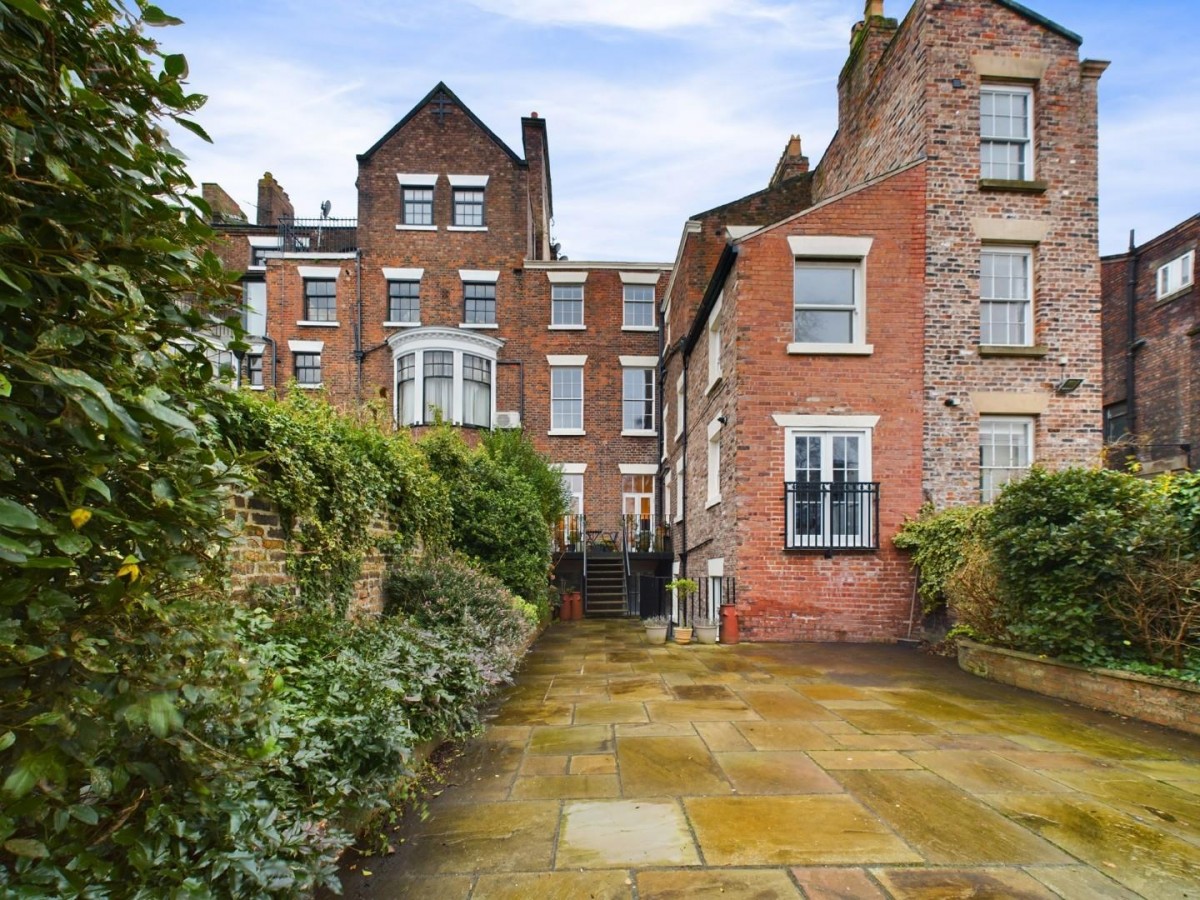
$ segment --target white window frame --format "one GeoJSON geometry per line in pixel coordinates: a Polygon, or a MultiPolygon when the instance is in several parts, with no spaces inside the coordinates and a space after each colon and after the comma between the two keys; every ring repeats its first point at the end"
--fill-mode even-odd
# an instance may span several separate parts
{"type": "Polygon", "coordinates": [[[706,509],[712,508],[721,502],[720,471],[720,435],[723,425],[719,416],[708,423],[707,434],[706,501],[706,509]]]}
{"type": "Polygon", "coordinates": [[[684,381],[684,374],[681,372],[676,381],[676,408],[677,418],[675,434],[676,440],[682,436],[685,419],[685,402],[684,381]]]}
{"type": "Polygon", "coordinates": [[[549,379],[550,427],[547,433],[551,436],[586,436],[586,355],[548,355],[546,359],[550,369],[549,379]],[[555,404],[556,400],[569,401],[579,401],[579,427],[555,426],[555,404]],[[579,397],[556,397],[555,376],[555,371],[579,371],[579,397]]]}
{"type": "Polygon", "coordinates": [[[620,272],[620,323],[620,331],[659,331],[659,325],[654,316],[658,309],[658,301],[655,297],[656,286],[659,282],[658,272],[620,272]],[[630,293],[644,289],[649,289],[650,324],[630,324],[629,315],[630,304],[647,305],[646,299],[630,299],[630,293]]]}
{"type": "Polygon", "coordinates": [[[622,436],[656,436],[657,391],[656,376],[658,361],[658,356],[633,356],[621,355],[619,359],[622,369],[622,392],[621,397],[622,419],[622,436]],[[625,408],[627,403],[644,403],[646,398],[627,396],[630,390],[628,376],[631,371],[642,372],[642,388],[648,383],[650,390],[650,414],[649,419],[651,427],[647,429],[634,429],[627,427],[625,408]]]}
{"type": "Polygon", "coordinates": [[[1030,246],[985,244],[981,247],[980,260],[980,344],[987,346],[1032,346],[1034,341],[1034,248],[1030,246]],[[1024,259],[1025,269],[1024,298],[989,297],[985,292],[984,259],[989,256],[1019,258],[1024,259]],[[1024,305],[1024,320],[1020,340],[1016,342],[1005,340],[994,340],[995,334],[985,331],[987,319],[984,315],[984,310],[989,304],[1024,305]]]}
{"type": "MultiPolygon", "coordinates": [[[[859,483],[873,481],[873,434],[880,416],[796,415],[775,414],[774,421],[784,429],[783,447],[785,483],[796,482],[795,439],[802,436],[819,436],[822,441],[822,483],[832,481],[833,454],[828,446],[835,437],[857,437],[859,441],[859,483]]],[[[806,542],[796,534],[793,504],[788,502],[785,509],[786,546],[800,548],[807,546],[822,547],[827,544],[827,535],[823,533],[806,542]]],[[[874,534],[860,533],[858,541],[846,541],[840,545],[845,548],[870,547],[874,534]]],[[[824,526],[830,525],[830,510],[824,509],[824,526]]]]}
{"type": "Polygon", "coordinates": [[[451,220],[447,227],[447,231],[473,232],[488,232],[487,194],[489,175],[450,174],[447,176],[451,189],[451,220]],[[480,224],[476,225],[460,224],[458,220],[459,210],[459,195],[464,192],[478,192],[480,196],[479,206],[480,224]]]}
{"type": "Polygon", "coordinates": [[[664,402],[661,406],[662,412],[662,427],[664,438],[662,445],[662,459],[666,459],[668,455],[670,446],[672,439],[669,420],[670,416],[670,405],[664,402]]]}
{"type": "Polygon", "coordinates": [[[243,289],[243,325],[248,336],[265,336],[267,332],[267,289],[266,282],[261,279],[247,279],[242,281],[243,289]]]}
{"type": "Polygon", "coordinates": [[[866,342],[867,330],[867,258],[873,243],[873,237],[811,235],[813,236],[789,236],[788,241],[793,257],[792,341],[788,344],[787,353],[797,355],[822,354],[853,355],[871,355],[874,346],[866,342]],[[853,274],[853,304],[837,307],[797,303],[795,294],[800,274],[804,269],[850,269],[853,274]],[[847,311],[851,317],[851,340],[847,342],[819,342],[799,341],[795,332],[795,313],[801,308],[819,311],[847,311]]]}
{"type": "Polygon", "coordinates": [[[992,502],[999,493],[1005,483],[1022,477],[1022,473],[1027,472],[1036,459],[1035,450],[1036,418],[1030,416],[981,415],[979,422],[979,480],[981,501],[985,503],[992,502]],[[1013,433],[1012,429],[1023,435],[1026,456],[1024,465],[1007,466],[985,465],[985,448],[984,444],[985,426],[1003,426],[1013,433]],[[1005,472],[1010,473],[1001,480],[989,481],[986,472],[1005,472]]]}
{"type": "Polygon", "coordinates": [[[1016,181],[1032,181],[1034,177],[1034,159],[1035,99],[1033,86],[1002,83],[992,83],[984,82],[980,89],[980,178],[987,180],[1016,181]],[[1022,96],[1026,98],[1027,130],[1025,136],[999,135],[985,134],[982,107],[984,95],[1022,96]],[[1020,178],[1000,178],[986,167],[992,163],[984,161],[985,148],[991,146],[1017,146],[1022,152],[1020,178]]]}
{"type": "Polygon", "coordinates": [[[723,596],[724,580],[724,557],[708,559],[706,565],[708,581],[707,614],[709,618],[714,619],[718,616],[720,607],[724,600],[723,596]]]}
{"type": "Polygon", "coordinates": [[[716,386],[723,376],[720,357],[722,344],[721,335],[723,296],[722,292],[710,313],[707,325],[708,371],[708,383],[706,389],[706,393],[710,391],[716,386]]]}
{"type": "Polygon", "coordinates": [[[551,284],[551,315],[550,330],[586,330],[585,317],[585,302],[586,294],[584,282],[580,281],[571,283],[551,284]],[[578,305],[579,322],[558,321],[558,315],[561,304],[578,305]],[[578,298],[573,297],[555,296],[574,289],[578,289],[578,298]]]}
{"type": "Polygon", "coordinates": [[[1189,250],[1159,267],[1156,273],[1157,299],[1162,300],[1188,288],[1194,284],[1195,250],[1189,250]]]}
{"type": "Polygon", "coordinates": [[[465,396],[464,355],[479,357],[489,362],[491,375],[489,413],[489,424],[467,426],[494,429],[496,425],[497,363],[501,342],[483,335],[466,334],[451,329],[426,327],[409,329],[395,333],[387,340],[393,354],[393,419],[399,426],[417,426],[429,424],[426,418],[424,379],[424,353],[428,351],[443,351],[452,353],[452,410],[443,411],[444,420],[455,425],[463,425],[465,416],[465,396]],[[400,405],[400,360],[410,354],[414,354],[413,402],[413,417],[408,421],[402,421],[400,405]]]}
{"type": "Polygon", "coordinates": [[[667,468],[663,476],[663,489],[664,493],[663,504],[663,508],[666,520],[669,522],[673,519],[673,513],[672,509],[673,501],[672,491],[673,487],[673,473],[671,469],[667,468]]]}
{"type": "Polygon", "coordinates": [[[682,522],[684,518],[685,490],[685,465],[682,455],[677,461],[675,466],[677,490],[675,512],[675,523],[682,522]]]}

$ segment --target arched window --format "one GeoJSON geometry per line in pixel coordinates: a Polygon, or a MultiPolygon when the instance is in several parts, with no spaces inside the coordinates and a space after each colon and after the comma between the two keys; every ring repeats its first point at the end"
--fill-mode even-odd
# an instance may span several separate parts
{"type": "Polygon", "coordinates": [[[398,425],[432,424],[437,416],[451,424],[490,428],[494,420],[495,402],[495,365],[502,341],[475,333],[435,327],[411,329],[392,335],[388,342],[393,353],[396,388],[394,414],[398,425]]]}

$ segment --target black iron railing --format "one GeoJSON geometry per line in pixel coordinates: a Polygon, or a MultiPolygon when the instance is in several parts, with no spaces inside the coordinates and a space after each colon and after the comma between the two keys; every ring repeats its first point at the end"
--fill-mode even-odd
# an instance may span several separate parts
{"type": "Polygon", "coordinates": [[[670,530],[654,517],[631,515],[608,517],[571,514],[560,519],[553,530],[553,548],[556,553],[607,553],[630,554],[649,553],[662,554],[671,552],[670,530]]]}
{"type": "Polygon", "coordinates": [[[280,246],[284,253],[341,253],[354,251],[357,246],[357,220],[350,218],[306,218],[280,217],[279,222],[280,246]]]}
{"type": "Polygon", "coordinates": [[[787,482],[785,486],[785,506],[786,520],[785,549],[813,549],[827,551],[857,549],[879,549],[879,482],[787,482]]]}

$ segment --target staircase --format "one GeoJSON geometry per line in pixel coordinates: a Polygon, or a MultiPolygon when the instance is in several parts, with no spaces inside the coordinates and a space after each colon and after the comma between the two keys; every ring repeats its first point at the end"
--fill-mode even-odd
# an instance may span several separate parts
{"type": "Polygon", "coordinates": [[[589,555],[586,560],[587,593],[585,614],[589,617],[623,617],[626,613],[625,581],[623,560],[619,554],[589,555]]]}

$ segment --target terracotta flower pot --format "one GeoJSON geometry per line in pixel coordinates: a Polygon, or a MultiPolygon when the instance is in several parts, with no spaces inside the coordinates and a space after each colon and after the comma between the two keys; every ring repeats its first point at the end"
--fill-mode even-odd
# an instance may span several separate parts
{"type": "Polygon", "coordinates": [[[674,629],[674,638],[676,643],[683,644],[690,644],[693,634],[693,628],[689,626],[684,627],[678,626],[674,629]]]}

